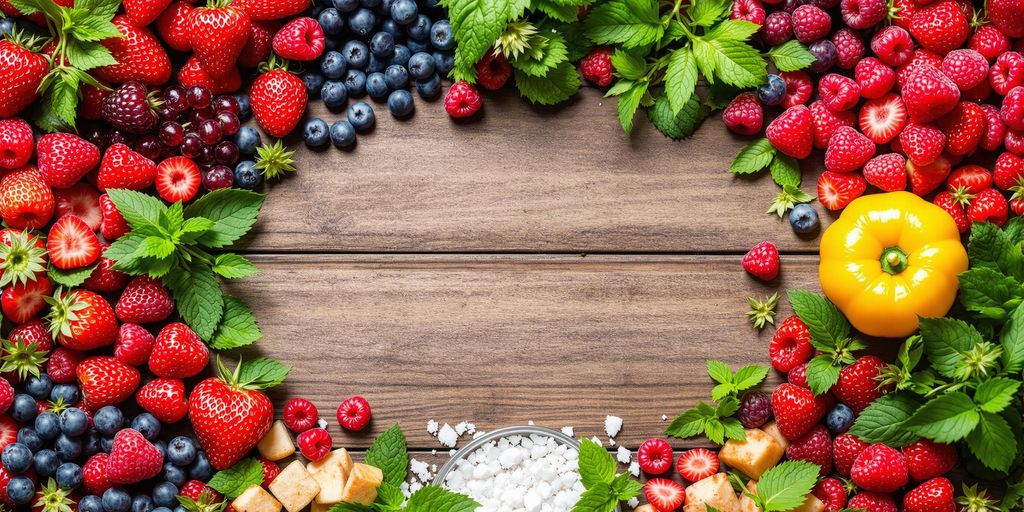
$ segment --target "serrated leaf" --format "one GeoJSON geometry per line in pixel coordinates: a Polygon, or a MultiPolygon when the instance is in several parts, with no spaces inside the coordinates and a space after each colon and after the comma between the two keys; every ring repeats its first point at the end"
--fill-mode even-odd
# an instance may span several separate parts
{"type": "Polygon", "coordinates": [[[622,77],[631,80],[638,80],[643,78],[646,74],[648,70],[648,66],[642,55],[640,55],[617,48],[611,57],[611,61],[616,73],[622,77]]]}
{"type": "Polygon", "coordinates": [[[725,83],[739,87],[754,87],[763,83],[767,78],[766,63],[757,50],[744,42],[727,39],[719,39],[711,42],[710,46],[713,50],[715,62],[715,76],[725,83]]]}
{"type": "Polygon", "coordinates": [[[695,437],[704,431],[707,418],[708,417],[696,409],[689,409],[673,420],[666,429],[665,434],[674,437],[685,439],[695,437]]]}
{"type": "Polygon", "coordinates": [[[551,70],[568,59],[568,51],[565,40],[559,36],[549,37],[544,47],[541,58],[535,58],[527,53],[513,59],[512,63],[515,68],[530,76],[543,77],[551,70]]]}
{"type": "Polygon", "coordinates": [[[218,280],[212,270],[207,267],[195,267],[168,274],[164,280],[176,302],[177,309],[182,318],[195,332],[201,338],[207,341],[211,338],[220,322],[224,308],[223,298],[218,280]]]}
{"type": "Polygon", "coordinates": [[[744,20],[726,20],[715,26],[705,34],[704,39],[710,42],[723,41],[738,42],[742,42],[748,39],[760,29],[760,25],[744,20]]]}
{"type": "Polygon", "coordinates": [[[999,338],[1003,351],[1002,356],[1002,362],[1004,369],[1007,373],[1014,374],[1020,373],[1024,366],[1024,306],[1018,305],[1012,312],[1009,317],[1000,334],[999,338]]]}
{"type": "Polygon", "coordinates": [[[711,359],[706,362],[707,373],[714,382],[731,384],[733,381],[733,374],[728,365],[720,361],[711,359]]]}
{"type": "Polygon", "coordinates": [[[793,509],[801,505],[816,484],[820,470],[820,466],[802,461],[786,461],[766,471],[757,484],[757,495],[764,507],[765,512],[784,511],[793,509]]]}
{"type": "Polygon", "coordinates": [[[455,51],[453,77],[475,83],[476,78],[475,65],[493,45],[506,27],[509,21],[519,17],[529,5],[529,0],[510,0],[506,1],[484,0],[443,0],[442,5],[448,9],[449,18],[453,29],[453,36],[457,43],[455,51]]]}
{"type": "Polygon", "coordinates": [[[769,370],[768,366],[757,365],[747,365],[738,370],[734,377],[734,383],[737,391],[742,391],[753,388],[761,383],[767,377],[769,370]]]}
{"type": "Polygon", "coordinates": [[[232,253],[225,253],[217,256],[212,267],[213,271],[224,278],[233,279],[248,277],[257,274],[259,271],[249,260],[239,255],[232,253]]]}
{"type": "Polygon", "coordinates": [[[881,397],[870,404],[857,418],[850,432],[868,443],[883,443],[897,447],[905,446],[917,440],[918,436],[903,428],[902,424],[913,415],[920,405],[917,401],[908,395],[897,393],[893,393],[881,397]]]}
{"type": "Polygon", "coordinates": [[[738,154],[730,166],[729,172],[736,174],[749,174],[757,172],[768,166],[775,157],[776,151],[774,147],[767,138],[762,138],[745,146],[738,154]]]}
{"type": "Polygon", "coordinates": [[[131,190],[109,189],[105,192],[129,225],[134,229],[138,229],[144,226],[159,226],[160,215],[166,211],[167,206],[154,196],[131,190]]]}
{"type": "Polygon", "coordinates": [[[244,302],[234,297],[225,296],[223,317],[210,343],[212,349],[220,351],[235,349],[251,345],[262,337],[262,333],[252,312],[244,302]]]}
{"type": "Polygon", "coordinates": [[[265,390],[279,385],[284,382],[291,370],[291,366],[285,365],[272,359],[266,358],[257,358],[250,361],[244,361],[239,372],[239,382],[243,383],[247,383],[250,388],[265,390]]]}
{"type": "Polygon", "coordinates": [[[777,69],[783,72],[791,72],[800,70],[809,66],[817,59],[799,41],[791,40],[769,50],[768,56],[777,69]]]}
{"type": "Polygon", "coordinates": [[[690,137],[710,113],[710,109],[701,103],[696,95],[692,95],[686,105],[678,114],[674,114],[668,98],[664,91],[656,100],[654,105],[648,109],[648,116],[653,125],[664,135],[674,140],[690,137]]]}
{"type": "Polygon", "coordinates": [[[851,328],[849,323],[835,305],[820,295],[804,290],[790,290],[787,295],[796,315],[808,326],[813,341],[833,346],[838,341],[848,338],[851,328]]]}
{"type": "Polygon", "coordinates": [[[533,7],[540,10],[550,17],[568,23],[578,20],[579,6],[570,4],[560,4],[552,0],[533,0],[533,7]]]}
{"type": "Polygon", "coordinates": [[[1022,382],[1016,380],[1000,377],[995,377],[981,382],[978,386],[975,392],[974,401],[982,411],[993,413],[1000,413],[1012,403],[1022,382]]]}
{"type": "Polygon", "coordinates": [[[230,499],[236,498],[251,486],[260,484],[263,480],[264,476],[263,466],[258,460],[248,458],[240,461],[230,468],[217,472],[210,480],[207,485],[230,499]]]}
{"type": "Polygon", "coordinates": [[[791,157],[778,152],[769,165],[770,173],[774,182],[781,187],[791,186],[792,187],[798,187],[802,180],[801,170],[797,161],[791,157]]]}
{"type": "Polygon", "coordinates": [[[384,481],[394,485],[401,485],[405,480],[407,474],[409,461],[407,443],[406,438],[399,425],[395,424],[388,430],[378,436],[366,453],[366,463],[380,469],[384,474],[384,481]]]}
{"type": "Polygon", "coordinates": [[[74,288],[82,285],[91,275],[95,270],[98,265],[98,263],[86,267],[68,270],[60,269],[50,264],[47,269],[47,276],[52,283],[67,288],[74,288]]]}
{"type": "Polygon", "coordinates": [[[673,52],[669,59],[664,78],[666,95],[672,108],[672,112],[677,115],[687,106],[693,96],[698,78],[698,72],[697,63],[693,54],[689,47],[683,47],[673,52]]]}
{"type": "Polygon", "coordinates": [[[967,437],[967,446],[983,465],[993,470],[1003,472],[1008,471],[1013,463],[1018,451],[1018,442],[1006,420],[998,415],[982,411],[976,428],[967,437]]]}
{"type": "Polygon", "coordinates": [[[108,48],[95,41],[82,41],[70,39],[67,44],[67,51],[66,55],[70,63],[77,68],[83,70],[89,70],[105,66],[116,65],[117,61],[113,56],[108,48]]]}
{"type": "Polygon", "coordinates": [[[903,423],[903,427],[920,436],[942,443],[952,443],[963,439],[974,430],[980,420],[980,415],[974,403],[969,396],[962,392],[954,391],[937,397],[928,402],[919,409],[907,420],[903,423]]]}
{"type": "Polygon", "coordinates": [[[195,240],[200,244],[211,249],[219,249],[230,245],[246,234],[255,223],[265,199],[265,195],[239,189],[224,188],[208,193],[184,209],[185,218],[202,217],[213,222],[213,226],[195,240]]]}
{"type": "Polygon", "coordinates": [[[603,44],[620,44],[626,48],[637,48],[658,41],[664,34],[664,27],[658,19],[658,3],[653,0],[611,0],[595,7],[587,17],[584,23],[588,37],[596,43],[603,44]]]}
{"type": "Polygon", "coordinates": [[[963,359],[962,354],[984,340],[981,335],[973,326],[961,320],[950,318],[921,318],[920,323],[921,335],[925,352],[935,370],[947,377],[954,377],[956,371],[957,363],[963,359]]]}
{"type": "Polygon", "coordinates": [[[730,2],[726,0],[696,0],[690,3],[687,11],[691,20],[695,25],[703,27],[710,27],[727,15],[731,6],[730,2]]]}
{"type": "Polygon", "coordinates": [[[515,82],[521,96],[533,103],[544,105],[553,105],[569,99],[579,90],[581,84],[575,66],[568,62],[562,62],[543,77],[533,77],[519,70],[515,70],[515,82]]]}
{"type": "Polygon", "coordinates": [[[647,92],[648,82],[643,81],[641,82],[636,82],[632,88],[618,97],[617,110],[618,119],[625,133],[630,134],[633,128],[636,112],[645,93],[647,92]]]}
{"type": "Polygon", "coordinates": [[[840,375],[840,369],[832,364],[832,360],[830,356],[823,355],[815,357],[808,362],[806,374],[807,381],[810,388],[814,395],[821,395],[826,393],[838,382],[840,375]]]}

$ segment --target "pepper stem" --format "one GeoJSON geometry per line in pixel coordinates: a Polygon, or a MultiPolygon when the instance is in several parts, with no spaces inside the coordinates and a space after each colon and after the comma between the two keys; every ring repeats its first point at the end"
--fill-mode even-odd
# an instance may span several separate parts
{"type": "Polygon", "coordinates": [[[895,246],[884,249],[880,258],[880,261],[883,271],[889,274],[894,275],[898,274],[905,270],[908,265],[908,259],[907,254],[899,247],[895,246]]]}

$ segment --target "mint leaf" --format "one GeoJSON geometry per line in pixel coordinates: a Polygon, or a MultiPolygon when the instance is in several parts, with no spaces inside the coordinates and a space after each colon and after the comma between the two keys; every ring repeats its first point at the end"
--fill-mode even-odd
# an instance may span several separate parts
{"type": "Polygon", "coordinates": [[[849,337],[851,328],[849,323],[835,305],[820,295],[804,290],[792,290],[788,292],[788,297],[795,313],[808,327],[813,341],[821,344],[834,346],[837,342],[849,337]]]}
{"type": "Polygon", "coordinates": [[[106,193],[131,228],[137,229],[147,226],[159,226],[160,215],[166,212],[167,208],[160,200],[153,196],[132,190],[110,189],[106,193]]]}
{"type": "Polygon", "coordinates": [[[372,507],[355,503],[342,502],[332,506],[328,512],[373,512],[376,510],[372,507]]]}
{"type": "Polygon", "coordinates": [[[262,337],[262,333],[257,324],[255,317],[243,301],[234,297],[225,296],[223,317],[211,340],[210,346],[215,350],[229,350],[249,346],[262,337]]]}
{"type": "MultiPolygon", "coordinates": [[[[89,70],[101,67],[115,65],[118,63],[111,53],[109,49],[96,41],[89,41],[73,39],[69,39],[66,47],[67,51],[66,56],[71,65],[81,70],[89,70]]],[[[114,32],[118,34],[116,27],[111,24],[110,25],[114,32]]],[[[96,34],[103,34],[103,32],[93,32],[96,34]]],[[[90,38],[95,36],[90,34],[90,38]]]]}
{"type": "Polygon", "coordinates": [[[624,473],[619,475],[615,478],[610,486],[611,493],[615,501],[626,501],[639,495],[643,489],[643,485],[632,479],[628,473],[624,473]]]}
{"type": "Polygon", "coordinates": [[[870,404],[857,418],[850,432],[868,443],[884,443],[891,446],[898,447],[904,446],[917,440],[918,436],[903,428],[903,423],[913,415],[920,405],[915,399],[908,395],[901,393],[892,393],[881,397],[870,404]]]}
{"type": "Polygon", "coordinates": [[[66,288],[72,288],[80,286],[88,279],[98,266],[98,263],[83,268],[66,270],[60,269],[51,264],[47,267],[47,276],[51,282],[66,288]]]}
{"type": "Polygon", "coordinates": [[[925,352],[931,362],[934,369],[944,376],[952,378],[956,373],[957,365],[963,358],[962,354],[983,341],[981,334],[972,326],[961,320],[949,318],[921,318],[920,323],[920,330],[925,352]]]}
{"type": "Polygon", "coordinates": [[[665,431],[666,435],[683,439],[692,438],[702,433],[705,429],[707,417],[696,409],[691,409],[686,411],[672,421],[665,431]]]}
{"type": "Polygon", "coordinates": [[[166,276],[164,282],[171,291],[176,303],[177,309],[183,319],[202,339],[207,340],[211,338],[221,319],[224,308],[223,298],[218,280],[211,269],[204,267],[183,268],[166,276]]]}
{"type": "Polygon", "coordinates": [[[665,92],[674,114],[679,114],[690,101],[695,90],[698,78],[697,64],[693,54],[689,47],[684,47],[674,51],[669,59],[664,79],[665,83],[665,92]]]}
{"type": "Polygon", "coordinates": [[[810,389],[816,395],[821,395],[828,392],[838,381],[840,376],[840,368],[834,365],[832,357],[825,355],[813,357],[809,362],[806,371],[806,378],[810,389]]]}
{"type": "Polygon", "coordinates": [[[781,187],[798,187],[802,181],[801,170],[797,161],[791,157],[781,153],[776,153],[769,166],[770,173],[774,182],[781,187]]]}
{"type": "Polygon", "coordinates": [[[404,482],[408,471],[409,462],[406,439],[399,425],[395,424],[390,429],[378,436],[366,453],[365,462],[370,465],[379,468],[384,474],[384,481],[397,486],[404,482]]]}
{"type": "Polygon", "coordinates": [[[607,450],[587,438],[580,443],[578,466],[582,482],[585,488],[590,489],[599,484],[610,485],[616,476],[617,464],[615,460],[607,450]]]}
{"type": "Polygon", "coordinates": [[[718,39],[710,42],[711,51],[715,64],[715,76],[723,82],[738,87],[754,87],[764,82],[767,76],[766,63],[758,51],[745,42],[728,39],[718,39]]]}
{"type": "Polygon", "coordinates": [[[1004,275],[992,268],[986,267],[974,267],[958,275],[960,286],[959,300],[965,309],[978,313],[983,317],[992,319],[1000,322],[1005,320],[1008,313],[1014,310],[1022,301],[1024,293],[1019,283],[1012,277],[1004,275]]]}
{"type": "Polygon", "coordinates": [[[616,49],[611,57],[611,61],[617,74],[622,77],[632,80],[638,80],[644,77],[648,70],[648,66],[642,55],[620,49],[616,49]]]}
{"type": "Polygon", "coordinates": [[[742,391],[753,388],[761,383],[767,377],[769,370],[768,366],[756,365],[747,365],[738,370],[735,375],[733,380],[737,391],[742,391]]]}
{"type": "Polygon", "coordinates": [[[662,134],[674,140],[679,140],[691,136],[710,113],[710,109],[701,103],[696,95],[692,95],[681,111],[677,114],[673,113],[667,92],[663,91],[656,100],[654,105],[647,110],[649,119],[662,134]]]}
{"type": "Polygon", "coordinates": [[[769,50],[768,56],[777,69],[783,72],[790,72],[800,70],[807,67],[815,61],[815,57],[798,40],[791,40],[769,50]]]}
{"type": "Polygon", "coordinates": [[[257,358],[250,361],[240,363],[241,367],[238,371],[239,375],[239,382],[247,385],[252,388],[265,390],[279,385],[284,382],[291,370],[291,367],[269,358],[257,358]]]}
{"type": "Polygon", "coordinates": [[[519,70],[515,70],[515,81],[521,96],[534,103],[544,105],[553,105],[569,99],[579,90],[581,84],[575,66],[568,62],[564,62],[548,72],[545,77],[533,77],[519,70]]]}
{"type": "Polygon", "coordinates": [[[635,48],[656,42],[664,35],[664,27],[661,23],[658,14],[658,3],[654,0],[611,0],[595,7],[584,21],[586,33],[596,44],[620,44],[626,48],[635,48]]]}
{"type": "Polygon", "coordinates": [[[974,403],[968,395],[959,391],[954,391],[933,399],[916,411],[902,426],[922,437],[928,438],[940,443],[952,443],[963,439],[974,430],[981,418],[974,403]]]}
{"type": "Polygon", "coordinates": [[[561,36],[554,35],[550,38],[542,37],[543,44],[535,44],[533,50],[527,52],[512,60],[512,65],[517,69],[530,76],[541,77],[545,76],[551,69],[568,60],[568,49],[565,41],[561,36]]]}
{"type": "MultiPolygon", "coordinates": [[[[731,19],[722,22],[714,27],[705,34],[704,40],[711,42],[727,41],[734,42],[742,42],[748,39],[759,30],[760,25],[745,20],[731,19]]],[[[747,47],[753,49],[747,45],[747,47]]]]}
{"type": "Polygon", "coordinates": [[[636,112],[639,107],[642,100],[647,91],[648,83],[645,81],[635,82],[634,86],[620,96],[617,105],[617,112],[620,123],[625,133],[630,134],[632,131],[636,112]]]}
{"type": "Polygon", "coordinates": [[[405,508],[405,512],[473,512],[481,505],[468,497],[434,485],[429,485],[420,489],[411,496],[405,508]]]}
{"type": "Polygon", "coordinates": [[[1012,430],[1006,420],[999,416],[988,412],[981,412],[976,428],[967,436],[967,446],[983,465],[994,470],[1004,472],[1009,470],[1017,454],[1018,444],[1012,430]]]}
{"type": "Polygon", "coordinates": [[[578,17],[579,9],[578,5],[568,4],[560,4],[553,0],[533,0],[533,8],[538,9],[551,18],[568,23],[576,21],[578,17]]]}
{"type": "Polygon", "coordinates": [[[234,279],[252,276],[258,273],[258,269],[247,259],[239,255],[232,253],[225,253],[217,256],[211,269],[220,276],[230,279],[234,279]]]}
{"type": "Polygon", "coordinates": [[[603,512],[612,510],[617,503],[613,499],[611,495],[611,486],[603,482],[599,482],[592,487],[588,487],[574,506],[571,512],[603,512]]]}
{"type": "Polygon", "coordinates": [[[455,67],[452,74],[456,79],[462,79],[474,84],[476,75],[474,66],[492,46],[505,29],[509,21],[520,16],[530,2],[522,0],[443,0],[440,4],[447,8],[453,31],[453,36],[457,43],[455,51],[455,67]]]}
{"type": "Polygon", "coordinates": [[[196,239],[199,244],[211,249],[218,249],[230,245],[246,234],[255,223],[265,199],[265,195],[239,189],[224,188],[209,193],[185,208],[184,213],[186,218],[202,217],[215,223],[211,228],[196,239]]]}
{"type": "Polygon", "coordinates": [[[762,138],[744,147],[738,154],[730,166],[729,172],[736,174],[749,174],[757,172],[768,166],[771,162],[776,154],[776,150],[767,138],[762,138]]]}
{"type": "Polygon", "coordinates": [[[710,27],[727,15],[732,3],[725,0],[697,0],[690,3],[687,10],[689,16],[694,25],[705,27],[710,27]]]}
{"type": "Polygon", "coordinates": [[[999,339],[1003,350],[1002,357],[1002,364],[1005,372],[1012,374],[1019,374],[1024,368],[1024,306],[1017,306],[1011,313],[999,336],[999,339]]]}
{"type": "Polygon", "coordinates": [[[801,505],[812,490],[817,481],[820,471],[820,467],[811,463],[800,461],[786,461],[766,471],[758,482],[756,495],[761,503],[764,512],[784,511],[793,509],[801,505]]]}
{"type": "Polygon", "coordinates": [[[1020,244],[1012,241],[1007,234],[994,224],[983,222],[973,223],[968,245],[968,254],[972,267],[988,267],[1014,278],[1018,281],[1024,280],[1024,255],[1021,251],[1020,244]]]}
{"type": "Polygon", "coordinates": [[[707,372],[710,378],[716,382],[724,384],[732,384],[733,380],[733,374],[729,366],[722,362],[717,360],[708,360],[706,363],[707,372]]]}
{"type": "Polygon", "coordinates": [[[261,484],[264,477],[263,466],[258,460],[248,458],[240,461],[230,468],[217,472],[207,484],[230,499],[236,498],[251,486],[261,484]]]}
{"type": "Polygon", "coordinates": [[[1021,387],[1021,382],[1016,380],[1000,377],[996,377],[981,382],[976,389],[974,397],[975,402],[981,410],[990,413],[997,413],[1001,412],[1011,404],[1015,397],[1017,390],[1021,387]]]}
{"type": "Polygon", "coordinates": [[[402,506],[406,499],[400,487],[400,486],[391,483],[383,482],[378,489],[378,494],[374,506],[380,512],[396,512],[401,510],[402,506]]]}

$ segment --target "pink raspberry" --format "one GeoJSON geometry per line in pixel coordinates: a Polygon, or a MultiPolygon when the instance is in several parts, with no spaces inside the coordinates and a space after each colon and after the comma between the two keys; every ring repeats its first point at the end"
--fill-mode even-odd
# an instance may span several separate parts
{"type": "Polygon", "coordinates": [[[465,81],[460,80],[454,83],[449,90],[445,98],[445,108],[448,114],[454,118],[463,118],[471,116],[480,110],[483,104],[483,100],[478,90],[472,85],[465,81]]]}
{"type": "Polygon", "coordinates": [[[597,47],[581,60],[580,67],[583,77],[589,81],[601,87],[606,87],[610,85],[614,78],[614,67],[611,61],[611,56],[614,51],[611,47],[597,47]]]}
{"type": "Polygon", "coordinates": [[[767,16],[764,25],[761,29],[761,34],[765,43],[771,46],[776,46],[792,39],[793,35],[791,15],[784,11],[775,11],[767,16]]]}
{"type": "Polygon", "coordinates": [[[827,36],[831,29],[831,19],[827,12],[814,5],[802,5],[793,11],[792,16],[793,31],[797,39],[801,42],[807,44],[820,40],[827,36]]]}
{"type": "Polygon", "coordinates": [[[860,61],[855,68],[855,77],[858,84],[861,88],[861,93],[863,97],[870,99],[880,98],[886,95],[894,86],[896,82],[896,72],[890,67],[886,65],[876,58],[872,57],[868,57],[860,61]]]}
{"type": "Polygon", "coordinates": [[[857,64],[865,55],[865,46],[862,37],[856,32],[848,28],[842,28],[834,33],[831,40],[837,49],[837,64],[840,68],[849,70],[854,68],[857,64]]]}
{"type": "Polygon", "coordinates": [[[739,95],[730,102],[723,113],[723,121],[729,130],[740,135],[751,135],[759,133],[763,125],[764,116],[762,107],[756,96],[753,92],[746,92],[739,95]]]}
{"type": "Polygon", "coordinates": [[[811,97],[814,91],[813,83],[809,75],[802,71],[797,71],[793,72],[784,72],[779,74],[786,84],[786,95],[782,103],[782,107],[789,108],[798,105],[802,105],[807,103],[811,97]]]}
{"type": "Polygon", "coordinates": [[[984,56],[977,51],[969,49],[958,49],[947,54],[943,59],[941,69],[958,87],[962,92],[974,88],[987,79],[989,67],[988,63],[984,56]]]}
{"type": "Polygon", "coordinates": [[[730,16],[731,19],[738,20],[744,20],[759,25],[764,25],[766,18],[765,10],[760,0],[734,0],[730,16]]]}
{"type": "Polygon", "coordinates": [[[914,43],[909,32],[898,26],[889,26],[876,33],[872,38],[871,43],[871,48],[881,61],[890,66],[898,66],[902,65],[911,59],[914,49],[914,43]]]}
{"type": "Polygon", "coordinates": [[[860,86],[852,79],[835,73],[831,73],[822,77],[819,82],[819,94],[822,100],[829,109],[835,112],[850,110],[859,102],[861,96],[860,91],[860,86]]]}

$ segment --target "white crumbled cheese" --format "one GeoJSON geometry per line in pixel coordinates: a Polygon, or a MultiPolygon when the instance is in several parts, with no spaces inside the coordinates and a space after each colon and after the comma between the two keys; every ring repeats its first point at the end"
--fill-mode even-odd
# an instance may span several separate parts
{"type": "Polygon", "coordinates": [[[635,497],[633,498],[632,498],[626,502],[628,507],[636,509],[639,505],[639,499],[635,497]]]}
{"type": "Polygon", "coordinates": [[[592,436],[590,440],[599,446],[604,446],[603,442],[597,437],[596,436],[592,436]]]}
{"type": "Polygon", "coordinates": [[[616,444],[616,442],[614,438],[609,438],[609,445],[611,446],[615,446],[616,444]]]}
{"type": "Polygon", "coordinates": [[[476,431],[472,433],[472,439],[474,439],[474,440],[481,436],[486,434],[486,432],[482,431],[476,431]]]}
{"type": "Polygon", "coordinates": [[[431,467],[431,472],[436,473],[438,470],[438,468],[436,464],[432,464],[431,467]]]}
{"type": "Polygon", "coordinates": [[[437,434],[437,437],[442,446],[450,448],[454,448],[457,444],[459,436],[455,430],[446,422],[440,429],[437,434]]]}
{"type": "Polygon", "coordinates": [[[530,420],[529,419],[528,424],[529,426],[533,426],[535,425],[534,421],[530,420]]]}
{"type": "Polygon", "coordinates": [[[410,470],[420,482],[429,483],[433,478],[426,462],[419,461],[413,457],[410,461],[410,470]]]}
{"type": "Polygon", "coordinates": [[[453,457],[456,455],[457,451],[458,450],[453,449],[448,452],[449,457],[453,457]]]}
{"type": "Polygon", "coordinates": [[[640,467],[638,463],[639,462],[632,462],[629,467],[629,473],[635,477],[639,477],[640,475],[640,467]]]}
{"type": "Polygon", "coordinates": [[[326,429],[328,426],[328,424],[326,420],[322,418],[319,418],[318,420],[318,424],[320,428],[322,428],[326,429]]]}
{"type": "Polygon", "coordinates": [[[578,471],[578,452],[548,436],[535,434],[527,436],[510,436],[496,440],[482,446],[459,461],[441,484],[453,491],[468,495],[482,505],[475,512],[570,512],[584,491],[578,471]]]}
{"type": "Polygon", "coordinates": [[[566,427],[562,427],[561,432],[565,435],[571,437],[575,437],[574,432],[574,428],[571,426],[564,426],[566,427]]]}
{"type": "Polygon", "coordinates": [[[663,414],[662,417],[662,421],[667,421],[669,419],[668,415],[663,414]]]}
{"type": "Polygon", "coordinates": [[[434,420],[427,421],[426,431],[430,434],[436,436],[438,432],[439,426],[438,422],[434,420]]]}
{"type": "Polygon", "coordinates": [[[631,451],[623,446],[619,446],[616,455],[618,461],[623,464],[629,464],[631,460],[631,451]]]}
{"type": "Polygon", "coordinates": [[[436,449],[432,449],[431,452],[431,454],[435,456],[437,455],[437,451],[436,449]]]}
{"type": "Polygon", "coordinates": [[[606,416],[604,425],[604,429],[609,438],[615,438],[621,430],[623,423],[622,417],[612,416],[606,416]]]}

